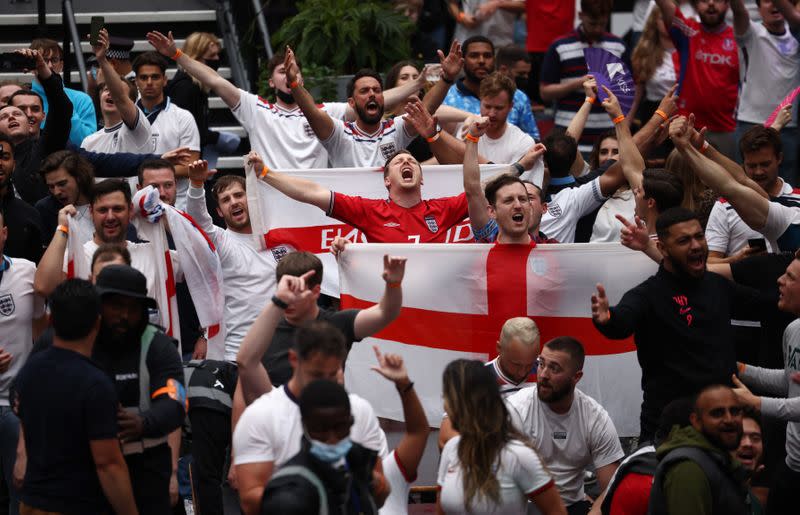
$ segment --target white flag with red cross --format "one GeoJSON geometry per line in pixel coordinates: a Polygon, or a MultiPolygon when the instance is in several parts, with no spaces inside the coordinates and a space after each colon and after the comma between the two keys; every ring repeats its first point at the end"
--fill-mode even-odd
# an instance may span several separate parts
{"type": "Polygon", "coordinates": [[[403,307],[399,318],[382,331],[353,345],[347,360],[345,379],[348,390],[370,400],[378,416],[402,421],[402,408],[397,394],[392,385],[369,368],[376,364],[372,345],[378,345],[381,351],[402,354],[431,425],[438,426],[442,417],[441,377],[446,364],[457,358],[488,360],[496,357],[496,345],[502,324],[510,317],[530,316],[540,328],[542,345],[556,336],[573,336],[584,345],[587,355],[584,374],[577,387],[598,401],[610,414],[621,437],[639,435],[639,416],[642,397],[640,384],[641,374],[632,340],[607,340],[592,325],[590,299],[597,283],[604,283],[609,299],[616,300],[656,271],[656,265],[642,253],[630,251],[618,244],[552,244],[535,246],[474,244],[464,245],[443,245],[374,244],[370,245],[349,245],[339,260],[342,308],[365,308],[379,301],[386,287],[381,277],[384,254],[408,257],[403,284],[403,307]]]}
{"type": "MultiPolygon", "coordinates": [[[[287,253],[298,250],[312,252],[322,260],[324,268],[322,292],[328,295],[339,297],[339,281],[336,262],[330,252],[331,243],[339,235],[353,242],[367,242],[361,231],[328,216],[317,207],[295,201],[258,179],[251,167],[246,167],[248,207],[253,234],[257,238],[263,249],[271,249],[277,261],[287,253]]],[[[293,170],[278,170],[282,173],[319,183],[331,191],[374,199],[385,199],[388,195],[384,182],[381,168],[332,168],[327,169],[293,170]]],[[[463,192],[462,165],[436,165],[423,167],[423,177],[422,196],[426,199],[454,196],[463,192]]],[[[470,243],[474,241],[469,221],[464,222],[448,230],[445,239],[447,243],[470,243]]],[[[510,171],[508,165],[481,165],[481,175],[484,180],[496,174],[510,171]]]]}

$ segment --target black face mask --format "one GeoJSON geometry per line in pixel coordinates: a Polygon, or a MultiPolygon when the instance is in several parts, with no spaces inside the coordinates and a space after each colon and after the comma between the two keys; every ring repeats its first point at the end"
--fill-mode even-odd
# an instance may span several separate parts
{"type": "Polygon", "coordinates": [[[220,59],[215,59],[211,60],[206,60],[205,63],[206,65],[215,71],[219,70],[220,64],[220,59]]]}
{"type": "Polygon", "coordinates": [[[292,105],[295,104],[295,100],[292,94],[284,92],[281,90],[276,88],[275,90],[277,98],[284,102],[284,103],[292,105]]]}
{"type": "Polygon", "coordinates": [[[519,76],[514,78],[515,84],[517,89],[523,91],[523,92],[527,92],[527,90],[529,82],[529,77],[519,76]]]}

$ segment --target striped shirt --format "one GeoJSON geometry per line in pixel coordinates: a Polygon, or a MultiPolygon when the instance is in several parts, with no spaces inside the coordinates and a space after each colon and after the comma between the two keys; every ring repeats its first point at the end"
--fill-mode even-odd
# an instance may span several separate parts
{"type": "Polygon", "coordinates": [[[496,379],[502,397],[506,397],[522,389],[536,384],[536,378],[535,369],[531,371],[526,379],[521,382],[516,382],[504,374],[498,362],[499,356],[494,359],[486,363],[485,366],[489,367],[496,379]]]}
{"type": "MultiPolygon", "coordinates": [[[[580,27],[553,42],[548,49],[543,61],[541,73],[541,83],[545,85],[561,83],[586,75],[588,71],[583,50],[590,47],[601,48],[621,58],[625,52],[625,45],[621,39],[609,33],[605,33],[598,41],[590,42],[584,35],[580,27]]],[[[591,110],[579,143],[579,150],[583,153],[591,152],[592,147],[601,134],[612,128],[613,124],[602,106],[594,105],[591,110]]],[[[585,92],[576,90],[555,103],[555,126],[566,128],[585,100],[585,92]]]]}

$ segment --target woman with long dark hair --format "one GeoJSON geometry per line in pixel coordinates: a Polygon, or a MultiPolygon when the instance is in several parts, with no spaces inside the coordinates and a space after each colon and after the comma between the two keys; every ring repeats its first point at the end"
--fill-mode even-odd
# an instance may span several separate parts
{"type": "Polygon", "coordinates": [[[453,427],[460,434],[449,440],[442,450],[438,479],[441,490],[437,502],[437,513],[501,514],[505,515],[526,514],[528,500],[532,500],[542,514],[567,514],[553,480],[531,445],[512,426],[506,406],[502,400],[496,380],[483,362],[461,359],[450,362],[443,375],[443,392],[445,409],[453,427]]]}

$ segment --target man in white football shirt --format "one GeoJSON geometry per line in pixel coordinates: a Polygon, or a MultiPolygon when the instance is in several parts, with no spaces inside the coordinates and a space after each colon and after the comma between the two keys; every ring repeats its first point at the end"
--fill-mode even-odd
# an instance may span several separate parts
{"type": "MultiPolygon", "coordinates": [[[[151,143],[142,148],[142,153],[161,154],[171,149],[188,147],[191,153],[190,160],[197,160],[200,156],[200,137],[196,122],[190,112],[173,104],[164,92],[167,82],[166,72],[167,62],[162,56],[155,52],[145,52],[134,59],[133,66],[136,76],[135,81],[141,97],[136,105],[144,112],[151,126],[151,143]]],[[[188,177],[178,177],[177,194],[175,207],[181,210],[186,210],[186,196],[189,185],[188,177]]],[[[179,173],[186,173],[181,169],[179,173]]]]}
{"type": "MultiPolygon", "coordinates": [[[[379,74],[372,70],[360,70],[353,76],[347,87],[348,104],[356,113],[356,122],[345,122],[333,119],[317,106],[312,95],[303,87],[299,67],[292,50],[287,48],[284,66],[288,83],[295,100],[304,114],[311,128],[328,152],[330,166],[336,168],[382,166],[388,157],[405,148],[418,134],[416,128],[401,117],[384,119],[385,103],[382,80],[379,74]]],[[[441,104],[448,90],[463,66],[460,44],[454,40],[447,57],[439,50],[442,72],[442,77],[424,97],[423,103],[428,113],[434,113],[441,104]]]]}
{"type": "Polygon", "coordinates": [[[538,359],[537,385],[520,391],[506,398],[514,425],[535,444],[541,458],[547,465],[554,478],[562,498],[570,513],[587,513],[590,505],[585,499],[584,486],[584,470],[590,464],[595,467],[600,490],[604,491],[624,455],[617,432],[607,412],[593,399],[576,388],[582,376],[585,356],[582,344],[571,337],[558,337],[545,344],[538,359]]]}

